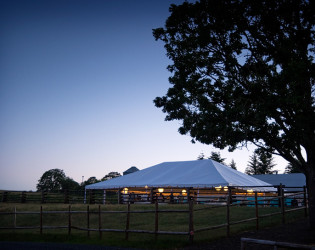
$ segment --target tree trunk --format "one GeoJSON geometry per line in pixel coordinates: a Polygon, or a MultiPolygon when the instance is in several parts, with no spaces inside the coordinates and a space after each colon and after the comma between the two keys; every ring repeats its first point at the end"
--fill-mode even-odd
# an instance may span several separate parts
{"type": "Polygon", "coordinates": [[[308,202],[309,208],[309,217],[310,227],[313,231],[315,228],[315,167],[312,166],[308,168],[306,174],[306,181],[308,193],[308,198],[309,204],[308,202]]]}

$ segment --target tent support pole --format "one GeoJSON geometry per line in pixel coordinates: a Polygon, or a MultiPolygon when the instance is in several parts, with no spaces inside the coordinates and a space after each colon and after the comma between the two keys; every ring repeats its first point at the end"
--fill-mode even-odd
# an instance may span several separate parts
{"type": "Polygon", "coordinates": [[[106,189],[104,189],[103,194],[103,204],[106,204],[106,189]]]}

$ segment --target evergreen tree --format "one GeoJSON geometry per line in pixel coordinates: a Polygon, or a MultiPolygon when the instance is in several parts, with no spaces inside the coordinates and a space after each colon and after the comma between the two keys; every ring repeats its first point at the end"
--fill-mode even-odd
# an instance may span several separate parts
{"type": "Polygon", "coordinates": [[[248,163],[248,167],[246,168],[245,173],[249,175],[253,175],[258,174],[258,170],[259,166],[258,158],[256,152],[254,152],[254,153],[251,157],[250,155],[250,159],[248,163]]]}
{"type": "Polygon", "coordinates": [[[233,158],[230,164],[230,167],[233,169],[237,170],[235,161],[234,160],[233,158]]]}
{"type": "Polygon", "coordinates": [[[245,173],[250,175],[263,174],[272,174],[275,172],[271,170],[273,169],[275,165],[273,162],[273,158],[271,153],[258,149],[257,149],[251,157],[250,155],[250,161],[248,162],[248,166],[245,171],[245,173]]]}
{"type": "Polygon", "coordinates": [[[293,165],[291,164],[293,163],[289,163],[286,167],[285,170],[285,174],[294,173],[301,173],[300,169],[297,167],[293,165]]]}
{"type": "Polygon", "coordinates": [[[274,164],[272,154],[264,151],[261,151],[257,154],[259,154],[259,163],[258,174],[272,174],[275,172],[272,169],[274,168],[276,164],[274,164]]]}
{"type": "Polygon", "coordinates": [[[225,158],[222,158],[220,154],[220,152],[211,152],[211,154],[209,158],[210,159],[214,160],[215,161],[220,163],[225,164],[224,162],[225,158]]]}
{"type": "Polygon", "coordinates": [[[203,152],[201,152],[199,156],[198,155],[197,160],[204,160],[205,156],[203,152]]]}

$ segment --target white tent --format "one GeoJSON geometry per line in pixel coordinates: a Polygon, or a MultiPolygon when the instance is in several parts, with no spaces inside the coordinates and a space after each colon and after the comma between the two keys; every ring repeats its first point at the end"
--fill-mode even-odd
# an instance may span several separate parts
{"type": "Polygon", "coordinates": [[[165,162],[136,172],[131,174],[86,186],[85,189],[101,189],[105,190],[112,189],[139,187],[143,188],[145,186],[158,188],[163,187],[184,188],[182,187],[201,188],[207,188],[221,186],[242,186],[246,187],[257,186],[263,186],[260,188],[256,188],[256,190],[274,190],[273,188],[263,187],[264,186],[271,186],[271,184],[265,182],[240,172],[210,159],[208,160],[185,161],[181,162],[165,162]]]}

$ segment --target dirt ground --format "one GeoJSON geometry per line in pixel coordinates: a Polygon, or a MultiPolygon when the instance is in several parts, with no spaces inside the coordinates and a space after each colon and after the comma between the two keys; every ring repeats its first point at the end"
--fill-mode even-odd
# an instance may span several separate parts
{"type": "MultiPolygon", "coordinates": [[[[309,227],[308,219],[302,219],[293,223],[285,224],[271,228],[267,228],[256,231],[250,231],[241,233],[230,237],[217,240],[208,244],[196,246],[191,246],[184,249],[197,249],[201,250],[206,249],[216,249],[220,250],[241,249],[241,237],[249,238],[267,240],[274,241],[287,242],[306,245],[310,245],[315,247],[315,230],[310,230],[309,227]]],[[[253,249],[258,250],[270,249],[274,248],[271,246],[264,246],[251,243],[246,246],[246,250],[253,249]]],[[[285,247],[280,249],[286,249],[285,247]]]]}

